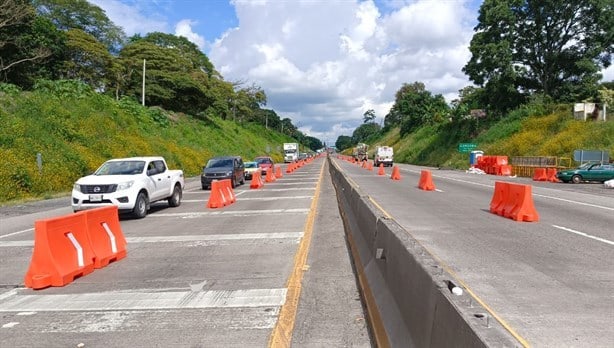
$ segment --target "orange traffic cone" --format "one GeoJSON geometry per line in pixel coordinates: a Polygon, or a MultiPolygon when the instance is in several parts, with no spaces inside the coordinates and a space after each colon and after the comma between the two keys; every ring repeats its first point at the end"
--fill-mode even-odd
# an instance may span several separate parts
{"type": "Polygon", "coordinates": [[[385,175],[385,173],[383,163],[380,163],[378,173],[378,175],[383,176],[381,175],[385,175]]]}
{"type": "Polygon", "coordinates": [[[373,162],[368,162],[367,170],[372,171],[373,169],[373,162]]]}
{"type": "Polygon", "coordinates": [[[393,168],[391,176],[392,181],[393,180],[401,180],[400,172],[399,167],[395,165],[393,168]]]}
{"type": "Polygon", "coordinates": [[[276,172],[275,174],[276,178],[282,178],[283,176],[281,166],[277,166],[276,172]]]}

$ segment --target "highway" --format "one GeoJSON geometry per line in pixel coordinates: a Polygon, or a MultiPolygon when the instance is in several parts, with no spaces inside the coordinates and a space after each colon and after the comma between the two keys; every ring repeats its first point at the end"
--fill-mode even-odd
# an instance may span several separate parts
{"type": "Polygon", "coordinates": [[[271,342],[284,347],[291,339],[295,347],[312,345],[372,347],[357,287],[345,244],[344,233],[325,159],[321,158],[259,189],[250,189],[249,183],[235,188],[237,202],[222,208],[210,209],[206,207],[210,192],[201,190],[198,178],[189,179],[180,208],[169,208],[165,202],[156,204],[145,219],[122,218],[120,222],[127,244],[127,257],[77,279],[62,287],[51,287],[35,291],[24,287],[24,278],[32,256],[34,222],[39,219],[57,217],[72,213],[68,198],[4,208],[0,209],[0,339],[4,347],[265,347],[271,342]]]}
{"type": "MultiPolygon", "coordinates": [[[[371,341],[348,253],[337,203],[324,158],[320,159],[254,191],[247,184],[236,188],[237,202],[221,209],[206,209],[209,192],[200,190],[199,181],[189,180],[180,208],[168,208],[164,202],[155,206],[145,220],[121,219],[121,226],[128,243],[128,257],[65,285],[34,291],[23,287],[23,280],[31,257],[34,220],[71,213],[68,198],[0,209],[0,341],[12,347],[40,346],[131,347],[266,347],[272,339],[284,342],[290,334],[294,347],[372,347],[371,341]],[[290,298],[297,286],[302,287],[298,298],[290,298]]],[[[383,175],[332,156],[332,162],[386,215],[397,222],[452,274],[464,290],[487,307],[490,314],[519,340],[518,346],[551,347],[611,347],[614,340],[614,192],[596,184],[566,184],[534,182],[529,179],[470,174],[463,171],[443,170],[400,164],[400,181],[390,179],[391,168],[383,175]],[[538,222],[517,222],[488,212],[496,180],[531,185],[538,222]],[[417,188],[421,170],[431,170],[437,191],[424,191],[417,188]]]]}
{"type": "Polygon", "coordinates": [[[583,184],[579,185],[533,181],[529,179],[470,174],[462,171],[441,170],[400,164],[401,180],[390,180],[391,168],[386,168],[385,175],[377,176],[377,168],[371,171],[344,160],[334,159],[342,171],[383,211],[396,221],[446,267],[454,273],[458,281],[474,294],[523,342],[535,347],[611,347],[614,340],[614,216],[614,191],[605,189],[602,184],[583,184]],[[532,186],[534,206],[539,215],[539,222],[517,222],[489,212],[489,205],[493,195],[495,181],[508,181],[532,186]],[[436,191],[425,191],[417,188],[421,170],[431,170],[436,191]]]}

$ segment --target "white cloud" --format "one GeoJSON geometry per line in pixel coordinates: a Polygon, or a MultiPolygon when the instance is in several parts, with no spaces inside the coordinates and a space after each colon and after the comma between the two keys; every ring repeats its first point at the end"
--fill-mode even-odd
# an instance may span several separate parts
{"type": "Polygon", "coordinates": [[[470,56],[468,49],[475,15],[464,9],[465,1],[439,1],[423,0],[405,3],[395,2],[386,14],[382,14],[372,1],[349,1],[234,1],[239,24],[214,43],[209,55],[213,63],[227,80],[248,80],[259,85],[266,91],[268,98],[267,106],[272,108],[282,117],[290,117],[306,134],[333,143],[339,135],[351,135],[354,129],[361,124],[364,112],[374,108],[379,123],[390,109],[396,92],[403,83],[424,82],[427,89],[436,94],[441,93],[449,100],[456,97],[459,89],[471,83],[460,70],[470,56]]]}
{"type": "Polygon", "coordinates": [[[205,38],[198,34],[193,32],[192,27],[197,22],[187,19],[183,19],[176,24],[175,31],[175,36],[182,36],[186,38],[190,41],[198,46],[202,51],[204,48],[206,43],[205,38]]]}
{"type": "Polygon", "coordinates": [[[104,10],[108,18],[112,20],[117,25],[123,28],[124,32],[129,36],[139,33],[144,34],[151,32],[169,32],[169,27],[166,18],[156,14],[145,15],[143,9],[139,3],[132,5],[128,5],[119,0],[88,0],[88,1],[104,10]]]}

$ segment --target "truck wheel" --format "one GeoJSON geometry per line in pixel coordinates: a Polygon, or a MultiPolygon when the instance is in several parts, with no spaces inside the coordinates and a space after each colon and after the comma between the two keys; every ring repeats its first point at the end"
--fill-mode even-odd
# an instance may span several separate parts
{"type": "Polygon", "coordinates": [[[182,191],[179,185],[175,185],[172,195],[168,198],[168,203],[170,207],[176,207],[180,206],[182,197],[182,191]]]}
{"type": "Polygon", "coordinates": [[[132,213],[133,216],[138,219],[143,218],[147,215],[148,203],[148,198],[146,194],[142,192],[140,192],[137,197],[132,213]]]}

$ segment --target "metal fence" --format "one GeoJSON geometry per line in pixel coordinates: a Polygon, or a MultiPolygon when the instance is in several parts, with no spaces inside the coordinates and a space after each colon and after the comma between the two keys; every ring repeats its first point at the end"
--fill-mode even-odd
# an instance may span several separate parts
{"type": "Polygon", "coordinates": [[[524,157],[510,157],[510,163],[512,166],[512,175],[515,175],[523,177],[533,177],[536,168],[548,168],[565,169],[573,167],[571,158],[548,156],[526,156],[524,157]]]}

